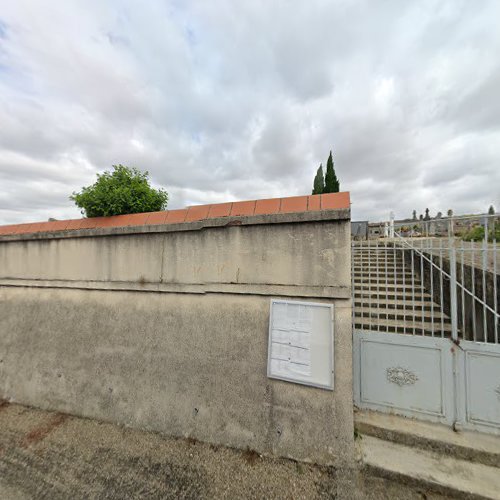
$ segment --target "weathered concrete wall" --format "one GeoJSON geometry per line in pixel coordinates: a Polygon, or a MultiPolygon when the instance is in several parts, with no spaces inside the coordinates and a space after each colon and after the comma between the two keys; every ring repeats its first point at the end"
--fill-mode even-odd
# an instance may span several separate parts
{"type": "Polygon", "coordinates": [[[28,404],[216,443],[322,463],[351,464],[353,456],[350,273],[350,221],[337,215],[328,220],[309,221],[287,216],[268,224],[247,218],[242,225],[177,231],[133,232],[124,235],[118,231],[59,238],[0,239],[0,397],[28,404]],[[335,304],[335,391],[329,391],[266,378],[270,298],[302,297],[335,304]]]}

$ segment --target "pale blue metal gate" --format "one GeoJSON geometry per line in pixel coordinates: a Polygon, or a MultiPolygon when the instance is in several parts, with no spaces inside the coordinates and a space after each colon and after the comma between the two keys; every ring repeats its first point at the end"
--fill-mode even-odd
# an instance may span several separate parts
{"type": "Polygon", "coordinates": [[[418,237],[398,227],[393,238],[352,242],[352,261],[355,402],[359,407],[400,414],[500,434],[500,362],[498,285],[499,277],[497,270],[498,251],[494,229],[495,217],[484,218],[485,238],[480,242],[466,242],[454,236],[454,229],[461,219],[447,219],[447,236],[437,236],[420,231],[418,237]]]}

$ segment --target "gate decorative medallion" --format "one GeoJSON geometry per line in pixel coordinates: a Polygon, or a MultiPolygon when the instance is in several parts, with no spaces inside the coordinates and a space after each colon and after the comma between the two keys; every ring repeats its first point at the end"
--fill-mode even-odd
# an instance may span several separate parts
{"type": "Polygon", "coordinates": [[[415,384],[418,380],[418,376],[413,372],[403,367],[397,366],[398,367],[387,368],[386,373],[386,377],[389,382],[399,385],[401,387],[407,385],[411,385],[415,384]]]}

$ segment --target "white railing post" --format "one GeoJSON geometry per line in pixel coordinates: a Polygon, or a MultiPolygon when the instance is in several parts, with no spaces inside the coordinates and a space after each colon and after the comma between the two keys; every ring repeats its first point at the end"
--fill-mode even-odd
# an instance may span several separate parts
{"type": "MultiPolygon", "coordinates": [[[[459,344],[458,333],[457,289],[456,251],[453,230],[453,219],[450,217],[448,242],[449,250],[450,274],[450,307],[451,333],[451,340],[458,345],[459,344]]],[[[457,431],[463,420],[457,395],[459,394],[459,380],[461,375],[459,372],[460,369],[457,351],[453,349],[452,362],[453,368],[454,402],[454,415],[455,413],[453,428],[457,431]]]]}
{"type": "Polygon", "coordinates": [[[450,217],[450,228],[448,242],[449,246],[450,268],[450,310],[451,330],[452,340],[456,342],[458,341],[458,323],[457,300],[457,287],[456,264],[456,251],[453,233],[453,222],[450,217]]]}
{"type": "MultiPolygon", "coordinates": [[[[482,244],[482,263],[483,271],[482,275],[483,307],[483,338],[484,342],[488,342],[488,330],[487,311],[485,307],[487,300],[486,279],[486,275],[488,267],[488,216],[484,216],[484,236],[482,244]]],[[[496,275],[492,278],[496,280],[496,275]]]]}

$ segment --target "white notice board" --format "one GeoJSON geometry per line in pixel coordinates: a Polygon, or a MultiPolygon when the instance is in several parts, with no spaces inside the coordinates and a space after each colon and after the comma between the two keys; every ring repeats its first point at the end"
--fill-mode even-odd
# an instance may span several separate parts
{"type": "Polygon", "coordinates": [[[271,299],[267,377],[333,390],[334,383],[333,328],[333,318],[334,314],[333,305],[329,304],[271,299]]]}

